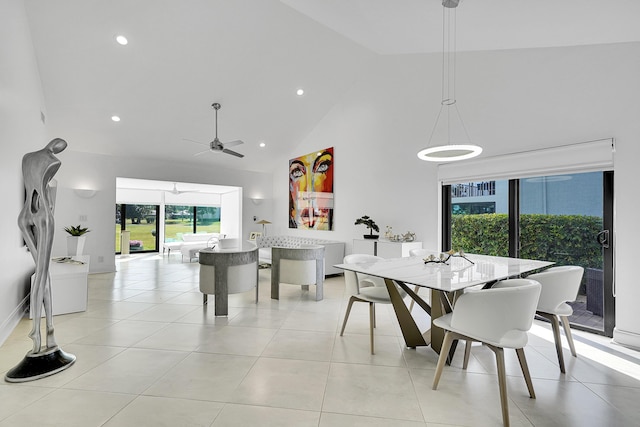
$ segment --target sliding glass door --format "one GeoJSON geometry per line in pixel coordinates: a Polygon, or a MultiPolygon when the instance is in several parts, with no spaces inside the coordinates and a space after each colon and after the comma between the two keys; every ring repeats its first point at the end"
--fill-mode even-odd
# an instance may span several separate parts
{"type": "Polygon", "coordinates": [[[451,224],[450,229],[451,237],[450,248],[467,252],[497,256],[509,256],[509,231],[508,226],[509,214],[508,181],[487,181],[485,182],[472,182],[455,184],[450,186],[451,207],[450,212],[451,224]]]}
{"type": "Polygon", "coordinates": [[[573,324],[605,333],[604,289],[605,251],[600,236],[606,235],[605,226],[605,192],[604,174],[600,172],[589,173],[534,177],[520,180],[520,257],[542,259],[552,261],[559,265],[579,265],[585,268],[585,272],[577,300],[571,303],[574,313],[570,319],[573,324]]]}
{"type": "Polygon", "coordinates": [[[169,242],[182,241],[182,235],[186,233],[194,233],[194,221],[193,206],[171,205],[166,205],[165,208],[164,233],[164,243],[169,242]]]}
{"type": "Polygon", "coordinates": [[[220,207],[208,206],[165,205],[165,209],[164,230],[165,242],[181,241],[184,233],[220,233],[220,207]]]}
{"type": "Polygon", "coordinates": [[[220,207],[213,207],[209,206],[205,207],[201,206],[197,206],[195,210],[196,210],[196,232],[207,233],[220,233],[220,207]]]}
{"type": "Polygon", "coordinates": [[[535,177],[516,180],[453,184],[443,190],[444,207],[443,250],[451,248],[468,252],[547,260],[560,265],[579,265],[585,268],[585,273],[576,302],[571,303],[575,313],[570,319],[573,325],[588,330],[611,336],[614,324],[612,229],[613,225],[613,171],[535,177]]]}
{"type": "Polygon", "coordinates": [[[129,249],[130,253],[139,252],[158,252],[158,228],[157,213],[160,207],[156,205],[126,204],[116,204],[115,245],[117,254],[121,253],[121,231],[130,231],[129,242],[129,249]]]}

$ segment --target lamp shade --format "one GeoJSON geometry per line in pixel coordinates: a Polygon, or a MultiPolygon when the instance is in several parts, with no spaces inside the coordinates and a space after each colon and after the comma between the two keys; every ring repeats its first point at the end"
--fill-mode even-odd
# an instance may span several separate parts
{"type": "Polygon", "coordinates": [[[263,233],[266,237],[266,226],[267,224],[271,224],[271,222],[267,220],[262,219],[262,220],[255,222],[258,224],[262,224],[263,226],[263,233]]]}

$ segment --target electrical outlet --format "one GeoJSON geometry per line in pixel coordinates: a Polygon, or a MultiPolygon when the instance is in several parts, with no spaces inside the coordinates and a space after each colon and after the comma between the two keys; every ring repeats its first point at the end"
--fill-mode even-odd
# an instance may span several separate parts
{"type": "Polygon", "coordinates": [[[87,215],[85,214],[81,215],[79,215],[79,221],[84,222],[86,222],[88,219],[87,215]]]}
{"type": "Polygon", "coordinates": [[[97,260],[99,263],[103,263],[104,261],[104,256],[99,256],[98,255],[97,260]]]}

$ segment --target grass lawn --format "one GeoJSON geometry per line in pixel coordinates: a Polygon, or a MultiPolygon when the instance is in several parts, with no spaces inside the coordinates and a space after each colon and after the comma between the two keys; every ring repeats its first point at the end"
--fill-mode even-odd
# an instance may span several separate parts
{"type": "MultiPolygon", "coordinates": [[[[155,250],[156,244],[156,238],[152,233],[157,228],[155,223],[148,224],[144,222],[140,224],[132,224],[128,221],[126,225],[127,231],[130,231],[130,241],[138,240],[142,242],[142,249],[137,250],[155,250]]],[[[165,223],[165,241],[172,241],[169,239],[181,240],[179,234],[190,233],[194,232],[192,222],[188,221],[174,220],[167,220],[165,223]]],[[[197,227],[198,233],[213,232],[218,233],[220,230],[220,221],[204,225],[198,224],[197,227]]],[[[120,224],[116,224],[115,231],[115,251],[120,253],[120,236],[121,228],[120,224]]],[[[132,247],[131,252],[137,249],[132,247]]]]}

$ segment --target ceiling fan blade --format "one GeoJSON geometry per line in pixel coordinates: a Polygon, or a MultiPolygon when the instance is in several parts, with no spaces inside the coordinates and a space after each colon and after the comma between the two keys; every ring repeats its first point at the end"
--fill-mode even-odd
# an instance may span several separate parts
{"type": "Polygon", "coordinates": [[[225,143],[222,143],[218,138],[218,111],[222,106],[216,102],[211,105],[215,112],[215,136],[214,140],[207,144],[185,138],[182,138],[187,141],[209,146],[209,150],[203,152],[197,153],[193,156],[198,156],[208,151],[216,153],[222,152],[228,154],[232,155],[239,158],[243,158],[244,155],[229,149],[226,147],[231,147],[239,145],[245,143],[241,140],[236,140],[225,143]]]}
{"type": "Polygon", "coordinates": [[[202,145],[208,146],[209,144],[210,143],[205,143],[198,141],[193,140],[185,138],[182,138],[183,141],[186,141],[202,145]]]}
{"type": "Polygon", "coordinates": [[[196,153],[193,155],[194,157],[199,156],[208,152],[210,152],[210,149],[209,149],[207,150],[206,150],[196,153]]]}
{"type": "Polygon", "coordinates": [[[230,154],[237,157],[242,158],[244,157],[244,155],[228,149],[225,148],[221,151],[228,154],[230,154]]]}
{"type": "Polygon", "coordinates": [[[241,140],[233,140],[235,141],[225,142],[224,145],[226,147],[231,147],[245,143],[241,140]]]}

